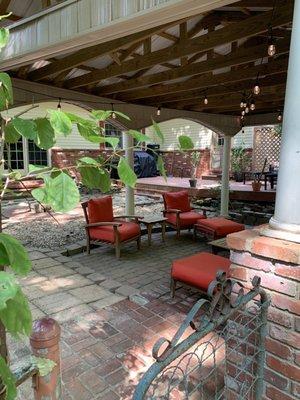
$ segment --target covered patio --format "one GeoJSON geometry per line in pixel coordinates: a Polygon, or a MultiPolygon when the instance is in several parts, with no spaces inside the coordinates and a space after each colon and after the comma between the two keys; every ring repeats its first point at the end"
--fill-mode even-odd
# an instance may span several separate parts
{"type": "MultiPolygon", "coordinates": [[[[223,137],[222,177],[219,187],[220,206],[217,215],[229,219],[229,200],[252,200],[265,203],[276,201],[274,214],[267,224],[233,233],[223,240],[230,253],[230,276],[249,290],[254,276],[259,276],[261,286],[270,298],[265,350],[265,378],[260,377],[260,392],[266,400],[282,399],[293,400],[297,398],[299,328],[300,214],[298,204],[300,196],[299,122],[298,97],[300,58],[298,48],[300,33],[300,3],[296,1],[200,0],[117,1],[68,0],[60,2],[11,0],[0,2],[0,12],[12,11],[9,42],[0,55],[0,69],[12,75],[15,102],[14,107],[57,101],[59,109],[71,103],[89,110],[110,110],[127,114],[131,120],[125,120],[112,113],[109,123],[116,123],[123,134],[123,150],[128,164],[133,168],[133,137],[125,133],[130,128],[144,133],[150,125],[177,118],[192,119],[223,137]],[[279,172],[276,190],[269,188],[255,194],[251,189],[251,182],[230,184],[230,165],[232,138],[246,126],[276,125],[283,121],[279,172]]],[[[62,377],[65,400],[131,399],[141,377],[153,362],[151,351],[155,342],[162,336],[171,341],[190,308],[203,298],[203,294],[189,285],[179,284],[173,299],[169,291],[171,265],[173,261],[204,251],[211,252],[211,247],[206,240],[195,239],[189,226],[179,238],[170,229],[163,244],[160,232],[154,233],[152,245],[146,244],[143,236],[141,251],[136,250],[136,244],[127,243],[120,259],[114,258],[112,248],[105,244],[86,253],[83,244],[76,243],[79,252],[65,252],[66,248],[41,246],[28,248],[34,271],[20,282],[29,299],[34,317],[52,317],[60,323],[62,330],[62,377]]],[[[156,207],[148,210],[149,215],[164,210],[160,194],[187,188],[188,179],[158,177],[137,180],[136,187],[125,186],[124,214],[136,215],[136,196],[151,195],[156,207]]],[[[188,188],[189,194],[193,199],[210,197],[217,183],[203,180],[194,188],[188,188]]],[[[13,361],[29,353],[27,343],[17,344],[12,340],[13,361]]],[[[84,220],[79,206],[73,213],[56,215],[63,225],[67,220],[84,220]]],[[[20,388],[19,400],[32,400],[28,382],[20,388]]],[[[22,222],[23,212],[14,208],[11,213],[16,222],[22,222]]],[[[110,156],[110,150],[100,144],[96,155],[110,156]]],[[[182,338],[198,331],[192,320],[182,338]]],[[[231,386],[232,400],[237,398],[239,390],[231,386]]],[[[210,387],[206,395],[216,396],[216,387],[210,387]]],[[[82,196],[81,202],[93,196],[82,196]]]]}

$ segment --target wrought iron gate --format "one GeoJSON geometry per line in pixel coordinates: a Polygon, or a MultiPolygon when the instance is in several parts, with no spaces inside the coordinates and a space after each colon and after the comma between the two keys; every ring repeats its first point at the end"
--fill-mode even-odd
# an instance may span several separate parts
{"type": "Polygon", "coordinates": [[[260,278],[255,277],[252,282],[252,289],[246,292],[243,286],[239,283],[226,278],[224,273],[220,271],[208,289],[209,300],[201,299],[192,308],[171,341],[161,337],[153,347],[152,354],[156,361],[147,371],[138,385],[133,396],[133,400],[147,400],[152,399],[159,400],[227,400],[231,399],[242,400],[246,399],[257,400],[262,398],[263,375],[265,354],[264,342],[266,333],[267,315],[269,300],[266,293],[260,286],[260,278]]]}

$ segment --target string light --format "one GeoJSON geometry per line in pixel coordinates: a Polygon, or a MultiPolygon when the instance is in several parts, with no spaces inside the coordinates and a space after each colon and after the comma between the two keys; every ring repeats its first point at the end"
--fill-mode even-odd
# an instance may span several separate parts
{"type": "Polygon", "coordinates": [[[112,114],[111,115],[113,119],[116,119],[116,114],[114,110],[114,105],[115,104],[111,103],[111,108],[112,114]]]}
{"type": "Polygon", "coordinates": [[[207,105],[208,104],[208,100],[207,95],[205,95],[204,100],[204,104],[207,105]]]}
{"type": "Polygon", "coordinates": [[[283,117],[282,114],[282,113],[280,110],[277,117],[277,119],[280,123],[281,122],[283,117]]]}
{"type": "Polygon", "coordinates": [[[57,108],[57,110],[61,110],[62,106],[61,105],[61,98],[59,98],[57,108]]]}
{"type": "Polygon", "coordinates": [[[245,110],[242,110],[241,114],[243,118],[245,115],[245,110]]]}
{"type": "Polygon", "coordinates": [[[268,47],[268,54],[271,58],[272,57],[276,54],[276,47],[274,43],[273,33],[272,28],[272,26],[269,26],[269,30],[268,47]]]}
{"type": "Polygon", "coordinates": [[[246,95],[244,91],[244,93],[240,104],[240,108],[245,108],[246,104],[246,99],[245,101],[246,95]]]}
{"type": "Polygon", "coordinates": [[[248,104],[246,104],[245,111],[246,114],[248,114],[250,110],[248,104]]]}
{"type": "Polygon", "coordinates": [[[256,108],[254,99],[251,99],[250,106],[250,110],[252,111],[256,110],[254,109],[256,108]]]}
{"type": "Polygon", "coordinates": [[[159,105],[157,108],[157,113],[156,111],[157,116],[160,116],[161,114],[161,108],[159,105]]]}
{"type": "Polygon", "coordinates": [[[257,74],[255,85],[253,89],[253,93],[256,95],[259,95],[261,91],[259,84],[259,74],[257,74]]]}

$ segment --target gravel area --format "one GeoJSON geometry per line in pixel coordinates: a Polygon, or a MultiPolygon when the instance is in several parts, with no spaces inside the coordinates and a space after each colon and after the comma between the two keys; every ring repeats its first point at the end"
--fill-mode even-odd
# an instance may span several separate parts
{"type": "MultiPolygon", "coordinates": [[[[85,232],[84,227],[85,221],[80,207],[77,212],[70,213],[70,220],[57,223],[50,215],[29,213],[28,214],[35,217],[28,220],[22,221],[22,216],[17,222],[15,217],[13,222],[6,220],[5,228],[4,232],[13,235],[25,245],[29,247],[42,248],[49,248],[54,250],[63,249],[69,245],[85,239],[85,232]]],[[[135,196],[136,210],[134,214],[143,216],[151,214],[156,214],[161,212],[163,208],[162,201],[146,196],[135,196]]],[[[125,194],[122,192],[113,194],[114,209],[115,215],[124,214],[125,200],[125,194]]]]}

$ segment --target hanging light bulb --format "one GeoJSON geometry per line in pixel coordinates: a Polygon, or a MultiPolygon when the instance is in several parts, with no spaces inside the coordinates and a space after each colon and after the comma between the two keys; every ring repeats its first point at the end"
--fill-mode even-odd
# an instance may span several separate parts
{"type": "Polygon", "coordinates": [[[256,110],[254,109],[256,108],[254,99],[252,99],[250,105],[250,110],[252,111],[256,110]]]}
{"type": "Polygon", "coordinates": [[[272,33],[272,28],[270,25],[269,29],[269,33],[268,46],[268,54],[271,58],[272,57],[276,54],[276,47],[274,43],[273,32],[272,33]]]}
{"type": "Polygon", "coordinates": [[[161,114],[161,108],[159,105],[157,108],[157,113],[156,111],[157,116],[160,116],[161,114]]]}
{"type": "Polygon", "coordinates": [[[253,93],[256,95],[260,94],[261,90],[259,84],[259,74],[257,74],[257,75],[254,88],[253,89],[253,93]]]}
{"type": "Polygon", "coordinates": [[[249,104],[246,104],[245,111],[246,114],[248,114],[250,110],[249,106],[247,105],[249,104]]]}
{"type": "Polygon", "coordinates": [[[57,110],[61,110],[62,106],[61,105],[61,98],[59,98],[57,108],[57,110]]]}
{"type": "Polygon", "coordinates": [[[208,104],[208,100],[207,95],[205,95],[204,100],[204,104],[207,105],[208,104]]]}
{"type": "Polygon", "coordinates": [[[240,104],[240,108],[244,108],[244,103],[243,98],[240,104]]]}
{"type": "Polygon", "coordinates": [[[241,114],[244,118],[245,114],[245,110],[242,110],[241,114]]]}
{"type": "Polygon", "coordinates": [[[240,118],[242,123],[243,123],[244,118],[244,114],[243,116],[242,114],[240,118]]]}
{"type": "Polygon", "coordinates": [[[280,123],[282,121],[283,115],[282,117],[282,113],[280,110],[279,113],[277,117],[277,119],[280,123]]]}
{"type": "Polygon", "coordinates": [[[114,110],[114,105],[115,104],[111,103],[111,108],[112,114],[111,115],[113,119],[116,119],[117,118],[116,114],[114,110]]]}

